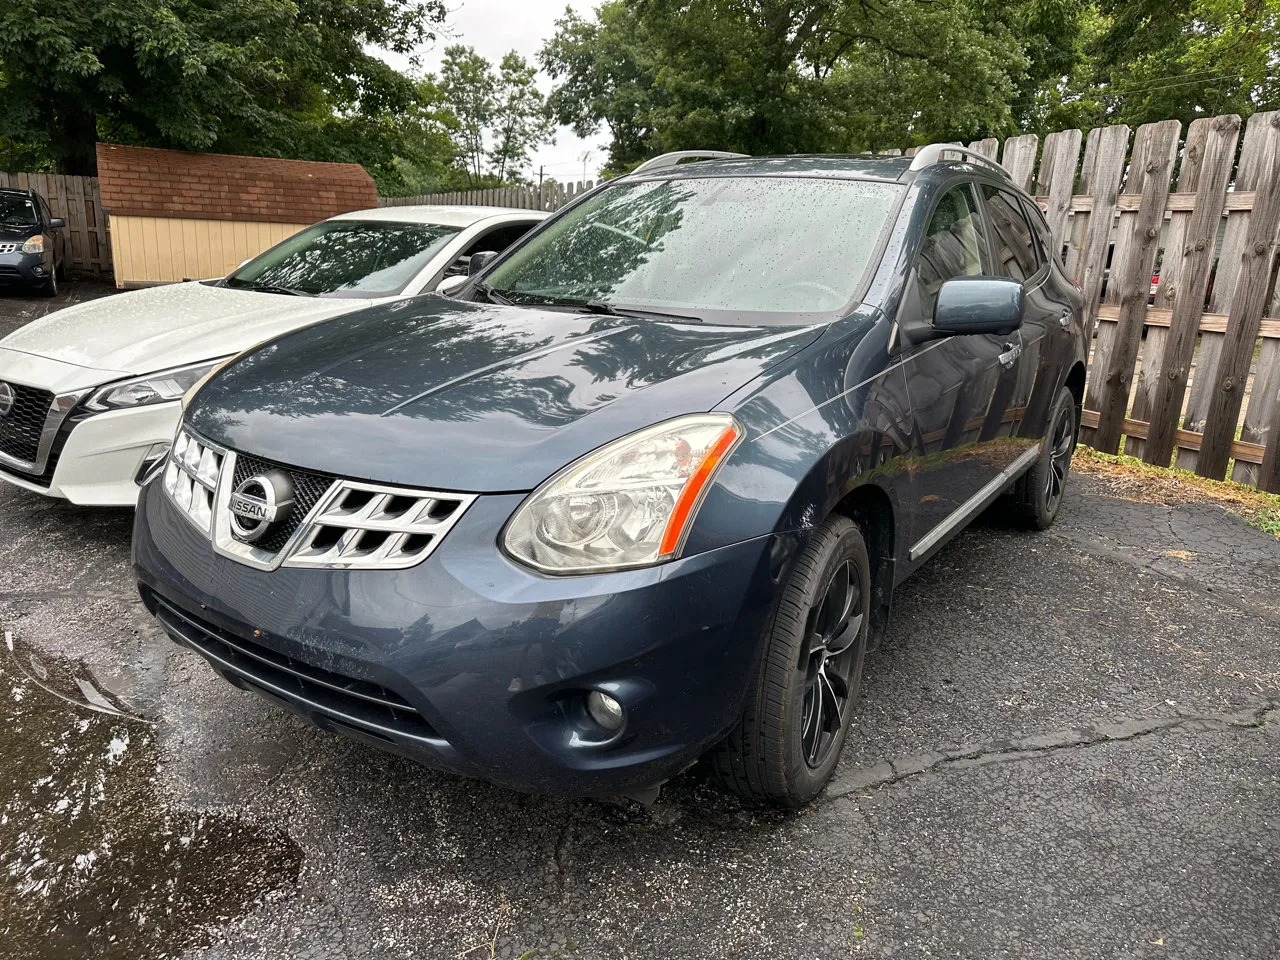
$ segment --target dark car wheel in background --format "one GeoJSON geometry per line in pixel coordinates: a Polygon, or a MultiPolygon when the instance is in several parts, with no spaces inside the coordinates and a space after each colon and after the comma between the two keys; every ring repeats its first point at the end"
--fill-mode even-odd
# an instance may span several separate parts
{"type": "Polygon", "coordinates": [[[1013,519],[1030,528],[1045,530],[1053,524],[1060,510],[1078,430],[1077,413],[1074,397],[1068,389],[1062,388],[1054,405],[1050,429],[1040,456],[1033,467],[1016,482],[1007,501],[1008,508],[1013,519]]]}
{"type": "Polygon", "coordinates": [[[58,273],[56,268],[41,285],[37,288],[40,294],[49,297],[55,297],[58,292],[58,273]]]}
{"type": "Polygon", "coordinates": [[[712,769],[727,787],[748,798],[794,808],[809,802],[824,788],[839,760],[859,693],[870,611],[870,567],[867,549],[860,528],[846,517],[833,516],[817,528],[796,559],[775,611],[741,722],[711,758],[712,769]]]}

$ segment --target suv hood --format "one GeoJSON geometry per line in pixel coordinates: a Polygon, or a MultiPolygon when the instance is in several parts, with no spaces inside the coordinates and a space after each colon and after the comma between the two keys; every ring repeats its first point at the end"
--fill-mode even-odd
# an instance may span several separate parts
{"type": "Polygon", "coordinates": [[[424,488],[485,493],[529,490],[574,459],[611,440],[673,416],[710,409],[761,372],[818,338],[823,327],[718,326],[458,302],[430,296],[361,311],[273,342],[235,362],[203,388],[186,413],[189,426],[212,441],[288,465],[346,477],[424,488]]]}
{"type": "Polygon", "coordinates": [[[32,236],[38,236],[46,232],[42,226],[18,227],[6,224],[0,224],[0,242],[24,242],[32,236]]]}
{"type": "Polygon", "coordinates": [[[237,353],[267,339],[329,317],[367,307],[371,300],[299,297],[220,287],[198,281],[154,287],[98,299],[61,310],[29,323],[0,341],[3,348],[115,374],[142,374],[237,353]]]}

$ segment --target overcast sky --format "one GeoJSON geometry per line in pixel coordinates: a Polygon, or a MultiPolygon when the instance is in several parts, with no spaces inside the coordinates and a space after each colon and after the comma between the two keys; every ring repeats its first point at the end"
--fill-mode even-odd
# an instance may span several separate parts
{"type": "MultiPolygon", "coordinates": [[[[438,73],[444,48],[454,42],[469,45],[496,66],[504,54],[513,49],[536,65],[535,57],[542,44],[554,33],[554,23],[569,5],[586,17],[594,7],[596,2],[556,0],[449,0],[450,12],[446,22],[447,35],[443,35],[431,46],[417,51],[423,71],[438,73]]],[[[533,174],[536,179],[539,166],[545,166],[547,175],[565,181],[582,179],[583,164],[581,157],[584,151],[593,151],[587,167],[588,178],[594,179],[605,158],[606,137],[598,135],[589,141],[583,141],[566,128],[559,128],[554,145],[541,147],[533,156],[533,174]]],[[[389,54],[385,58],[401,70],[409,67],[405,59],[389,54]]],[[[540,75],[540,85],[545,93],[551,85],[546,75],[540,75]]]]}

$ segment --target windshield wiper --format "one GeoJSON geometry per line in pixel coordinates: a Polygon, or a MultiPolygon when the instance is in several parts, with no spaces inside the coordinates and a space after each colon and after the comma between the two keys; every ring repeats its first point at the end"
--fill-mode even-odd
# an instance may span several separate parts
{"type": "Polygon", "coordinates": [[[617,305],[601,300],[587,300],[580,305],[589,312],[613,316],[666,319],[697,323],[703,322],[701,317],[656,311],[645,308],[617,305]]]}
{"type": "Polygon", "coordinates": [[[485,283],[477,283],[475,287],[476,291],[482,294],[492,303],[499,305],[508,306],[513,305],[513,302],[500,294],[492,287],[485,283]]]}
{"type": "Polygon", "coordinates": [[[316,295],[309,292],[285,286],[265,283],[249,282],[247,287],[253,291],[260,292],[284,295],[308,297],[313,297],[316,295]]]}

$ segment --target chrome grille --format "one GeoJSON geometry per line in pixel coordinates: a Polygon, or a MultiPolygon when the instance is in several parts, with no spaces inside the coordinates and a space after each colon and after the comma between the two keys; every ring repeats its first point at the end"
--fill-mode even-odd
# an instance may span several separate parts
{"type": "Polygon", "coordinates": [[[298,470],[245,454],[237,454],[231,485],[232,490],[251,477],[273,470],[280,470],[290,477],[294,491],[294,507],[289,516],[255,544],[256,548],[273,555],[283,549],[311,511],[333,484],[333,478],[298,470]]]}
{"type": "Polygon", "coordinates": [[[421,562],[453,525],[474,498],[406,490],[399,488],[344,481],[322,505],[286,562],[286,566],[313,566],[343,568],[406,568],[421,562]]]}
{"type": "Polygon", "coordinates": [[[208,534],[211,528],[215,499],[225,454],[221,450],[182,431],[178,436],[171,450],[163,477],[164,488],[172,500],[197,527],[208,534]]]}
{"type": "Polygon", "coordinates": [[[15,252],[19,249],[20,244],[15,242],[0,242],[0,254],[11,254],[15,252]]]}
{"type": "Polygon", "coordinates": [[[8,413],[0,417],[0,452],[26,464],[35,465],[38,458],[40,443],[54,398],[51,392],[24,385],[9,383],[14,396],[13,406],[8,413]]]}
{"type": "Polygon", "coordinates": [[[212,539],[215,551],[250,566],[269,571],[281,566],[321,569],[404,569],[425,561],[474,500],[476,496],[409,489],[329,477],[218,447],[184,428],[180,431],[163,472],[163,485],[167,495],[199,529],[212,539]],[[232,531],[230,505],[232,492],[247,479],[274,471],[286,473],[293,485],[293,509],[253,544],[237,538],[232,531]]]}

